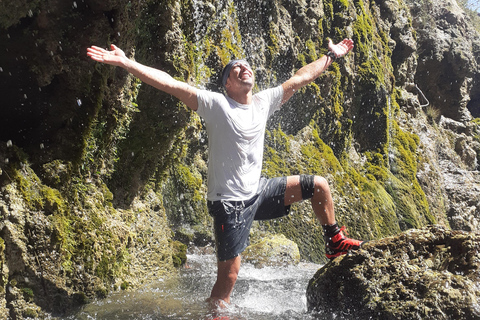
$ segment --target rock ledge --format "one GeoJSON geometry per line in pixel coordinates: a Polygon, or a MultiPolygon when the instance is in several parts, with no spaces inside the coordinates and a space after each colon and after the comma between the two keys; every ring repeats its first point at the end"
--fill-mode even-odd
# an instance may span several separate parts
{"type": "Polygon", "coordinates": [[[409,230],[396,236],[366,243],[361,250],[336,259],[322,267],[311,280],[307,289],[307,301],[309,310],[323,313],[327,316],[333,313],[337,318],[350,319],[478,319],[480,315],[480,253],[480,233],[448,230],[441,226],[429,226],[424,228],[409,230]]]}

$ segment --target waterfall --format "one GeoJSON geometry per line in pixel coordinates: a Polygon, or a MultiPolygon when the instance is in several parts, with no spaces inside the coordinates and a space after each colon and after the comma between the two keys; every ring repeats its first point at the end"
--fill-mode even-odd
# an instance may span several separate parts
{"type": "Polygon", "coordinates": [[[388,132],[387,141],[388,146],[387,148],[388,164],[388,168],[391,172],[392,170],[392,164],[394,167],[395,152],[393,144],[394,134],[395,136],[394,121],[394,111],[392,107],[391,97],[387,93],[387,101],[386,99],[387,107],[387,112],[388,116],[387,123],[387,134],[388,132]]]}

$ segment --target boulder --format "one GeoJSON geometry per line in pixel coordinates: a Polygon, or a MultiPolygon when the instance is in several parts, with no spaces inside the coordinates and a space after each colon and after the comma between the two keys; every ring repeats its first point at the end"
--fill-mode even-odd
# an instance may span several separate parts
{"type": "Polygon", "coordinates": [[[272,266],[279,266],[297,264],[300,262],[300,256],[299,249],[296,243],[288,239],[283,234],[275,234],[267,237],[258,242],[247,247],[245,251],[241,254],[244,261],[252,263],[257,267],[272,266]]]}
{"type": "Polygon", "coordinates": [[[441,226],[429,226],[421,229],[412,229],[398,235],[367,243],[359,250],[340,257],[323,266],[310,281],[307,290],[307,301],[309,310],[318,312],[326,316],[334,314],[337,318],[348,319],[480,319],[480,233],[448,230],[441,226]]]}

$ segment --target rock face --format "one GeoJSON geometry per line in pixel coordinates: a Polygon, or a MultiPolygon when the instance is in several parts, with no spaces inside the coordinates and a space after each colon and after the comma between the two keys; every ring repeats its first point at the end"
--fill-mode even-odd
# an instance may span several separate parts
{"type": "MultiPolygon", "coordinates": [[[[455,229],[477,230],[480,213],[478,158],[480,151],[479,103],[480,99],[479,36],[470,23],[470,17],[453,1],[271,0],[175,1],[131,0],[33,1],[1,0],[0,5],[0,226],[0,311],[18,319],[30,315],[65,311],[79,302],[171,272],[184,261],[185,245],[205,246],[214,242],[206,203],[207,149],[208,141],[200,118],[177,100],[136,80],[123,70],[93,62],[85,54],[89,45],[107,47],[113,42],[135,60],[164,71],[201,89],[220,90],[217,80],[222,67],[232,58],[246,58],[253,65],[258,90],[281,84],[303,66],[327,53],[327,37],[337,41],[347,37],[355,41],[355,49],[344,58],[336,60],[323,75],[294,95],[267,124],[263,175],[269,177],[312,173],[326,177],[332,189],[338,222],[347,226],[352,238],[377,239],[434,223],[455,229]]],[[[292,205],[291,215],[278,220],[254,225],[260,231],[283,234],[290,240],[296,242],[302,259],[325,263],[322,229],[313,215],[308,202],[292,205]]]]}
{"type": "MultiPolygon", "coordinates": [[[[417,52],[423,52],[418,60],[414,80],[430,102],[429,106],[423,107],[429,120],[439,125],[430,126],[417,116],[409,118],[420,139],[420,148],[429,161],[418,168],[417,176],[428,198],[443,198],[442,201],[430,201],[432,210],[435,207],[446,212],[449,224],[453,229],[478,230],[478,219],[480,210],[479,191],[478,162],[477,158],[480,151],[479,141],[475,138],[478,134],[478,126],[468,119],[479,116],[480,82],[478,71],[478,54],[480,50],[480,41],[469,21],[470,19],[455,1],[435,1],[429,2],[405,1],[412,15],[412,23],[418,35],[417,44],[417,52]],[[436,185],[440,182],[440,190],[436,185]]],[[[426,102],[420,98],[422,105],[426,102]]]]}
{"type": "Polygon", "coordinates": [[[480,233],[448,230],[440,226],[430,226],[420,229],[413,229],[392,237],[366,243],[361,250],[336,259],[321,268],[310,282],[307,291],[308,309],[328,313],[333,313],[344,319],[478,319],[480,315],[480,289],[478,285],[480,278],[480,233]]]}

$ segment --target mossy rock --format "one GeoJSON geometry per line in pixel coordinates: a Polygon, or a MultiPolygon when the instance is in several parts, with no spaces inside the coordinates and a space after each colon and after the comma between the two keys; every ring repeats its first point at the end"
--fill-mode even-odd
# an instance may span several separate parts
{"type": "Polygon", "coordinates": [[[398,235],[366,243],[361,249],[335,259],[317,271],[309,283],[307,290],[307,303],[309,309],[336,315],[343,319],[478,319],[478,299],[480,292],[478,286],[480,265],[479,261],[480,237],[479,233],[447,230],[445,227],[436,225],[407,231],[398,235]]]}
{"type": "Polygon", "coordinates": [[[279,234],[275,235],[272,235],[258,242],[247,247],[242,256],[245,261],[252,263],[257,267],[272,266],[279,266],[297,264],[300,262],[300,253],[296,243],[288,239],[283,234],[279,234]]]}
{"type": "Polygon", "coordinates": [[[173,241],[171,242],[173,251],[172,256],[173,263],[176,268],[177,268],[185,264],[187,259],[186,252],[187,254],[187,246],[184,244],[178,241],[173,241]]]}
{"type": "Polygon", "coordinates": [[[28,302],[32,302],[34,298],[34,293],[32,289],[27,287],[23,288],[22,287],[21,291],[23,294],[24,299],[28,302]]]}
{"type": "Polygon", "coordinates": [[[89,303],[90,301],[89,297],[83,292],[77,292],[73,294],[73,298],[75,302],[79,305],[84,305],[89,303]]]}
{"type": "MultiPolygon", "coordinates": [[[[0,237],[0,255],[3,255],[5,248],[5,243],[3,239],[3,238],[0,237]]],[[[0,257],[0,261],[2,258],[3,257],[0,257]]]]}

